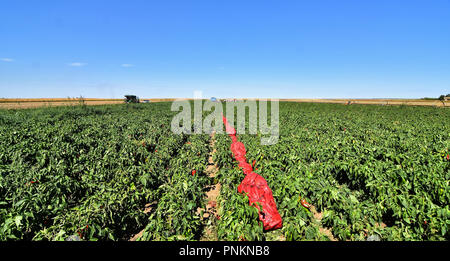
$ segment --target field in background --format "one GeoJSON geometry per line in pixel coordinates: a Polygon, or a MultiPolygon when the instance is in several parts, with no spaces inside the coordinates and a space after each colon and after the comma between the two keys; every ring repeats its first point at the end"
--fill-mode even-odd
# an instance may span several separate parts
{"type": "MultiPolygon", "coordinates": [[[[120,104],[124,102],[124,99],[111,99],[89,98],[84,98],[81,100],[78,98],[39,98],[35,99],[0,99],[0,109],[21,109],[42,107],[63,106],[71,106],[83,104],[86,105],[97,105],[120,104]]],[[[323,103],[354,104],[392,105],[428,106],[443,107],[450,107],[450,101],[443,102],[438,100],[412,99],[280,99],[280,101],[323,103]]],[[[150,102],[165,102],[174,101],[174,98],[160,98],[142,99],[140,100],[150,100],[150,102]]]]}
{"type": "MultiPolygon", "coordinates": [[[[4,99],[0,99],[0,109],[24,109],[28,108],[49,107],[64,106],[89,105],[101,105],[120,104],[124,103],[124,99],[112,99],[90,98],[82,98],[84,99],[76,98],[24,98],[26,99],[18,98],[8,98],[4,99]]],[[[152,102],[172,101],[175,99],[140,99],[143,100],[149,100],[152,102]]]]}
{"type": "Polygon", "coordinates": [[[444,107],[450,106],[450,101],[443,102],[439,100],[414,99],[413,99],[280,99],[280,101],[308,102],[321,103],[328,103],[349,104],[347,103],[356,104],[363,104],[384,105],[399,105],[422,106],[429,106],[444,107]]]}

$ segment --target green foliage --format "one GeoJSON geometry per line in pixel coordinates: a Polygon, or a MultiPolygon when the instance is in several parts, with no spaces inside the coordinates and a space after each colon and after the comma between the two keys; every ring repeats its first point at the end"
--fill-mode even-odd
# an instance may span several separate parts
{"type": "MultiPolygon", "coordinates": [[[[283,221],[282,232],[286,240],[324,240],[323,234],[316,229],[320,226],[331,230],[337,240],[364,240],[370,235],[379,235],[382,240],[448,240],[450,221],[449,201],[450,161],[446,158],[450,151],[450,125],[445,123],[450,117],[449,109],[426,107],[390,107],[366,105],[348,106],[333,104],[280,103],[280,138],[278,144],[267,146],[260,145],[261,132],[257,135],[239,135],[239,139],[246,145],[248,163],[256,160],[255,171],[266,179],[272,191],[283,221]],[[318,224],[312,214],[299,203],[300,196],[316,207],[323,217],[318,224]]],[[[218,137],[219,150],[215,158],[222,168],[230,169],[237,166],[229,154],[230,138],[223,135],[218,137]]],[[[239,184],[243,178],[240,170],[232,173],[223,174],[222,182],[233,179],[232,184],[239,184]],[[240,175],[237,179],[231,177],[240,175]]],[[[252,238],[272,239],[271,233],[264,233],[260,230],[254,230],[259,233],[252,238]]],[[[234,226],[228,226],[227,233],[234,234],[234,226]]],[[[236,186],[225,188],[237,194],[236,186]]],[[[228,204],[231,195],[226,194],[227,198],[222,204],[228,204]]],[[[235,219],[244,220],[233,213],[235,219]]],[[[252,226],[250,221],[245,225],[252,226]]]]}
{"type": "MultiPolygon", "coordinates": [[[[0,240],[16,239],[35,240],[64,240],[71,235],[78,235],[85,240],[126,240],[143,228],[152,220],[154,212],[144,213],[146,204],[156,201],[158,205],[157,211],[170,213],[170,204],[164,205],[165,199],[174,200],[172,191],[186,184],[188,188],[180,198],[179,207],[194,209],[201,204],[201,189],[204,183],[209,182],[204,175],[208,154],[207,136],[197,136],[175,135],[170,130],[170,121],[174,113],[170,111],[170,103],[161,104],[70,107],[2,111],[0,118],[0,240]],[[191,169],[197,169],[197,176],[191,177],[191,169]],[[185,144],[190,138],[191,145],[185,144]]],[[[176,220],[183,218],[188,219],[192,216],[190,210],[173,213],[176,220]]]]}

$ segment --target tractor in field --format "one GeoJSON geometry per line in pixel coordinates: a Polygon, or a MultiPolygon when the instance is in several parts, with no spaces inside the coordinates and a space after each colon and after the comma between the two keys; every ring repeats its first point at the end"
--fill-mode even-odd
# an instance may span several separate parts
{"type": "Polygon", "coordinates": [[[140,102],[139,97],[138,97],[135,95],[125,95],[125,103],[138,103],[140,102]]]}

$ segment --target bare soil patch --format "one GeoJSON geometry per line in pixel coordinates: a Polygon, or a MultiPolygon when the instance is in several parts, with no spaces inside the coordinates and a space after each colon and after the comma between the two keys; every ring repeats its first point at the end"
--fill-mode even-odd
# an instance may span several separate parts
{"type": "Polygon", "coordinates": [[[321,212],[317,212],[316,208],[313,205],[312,207],[311,205],[310,210],[313,214],[315,220],[319,225],[319,232],[325,235],[332,241],[337,241],[337,239],[335,239],[330,229],[322,227],[321,222],[322,218],[322,214],[321,212]]]}
{"type": "MultiPolygon", "coordinates": [[[[200,241],[217,241],[218,239],[217,232],[214,225],[214,222],[218,214],[217,209],[217,198],[220,193],[221,186],[220,182],[212,185],[207,188],[206,197],[207,203],[205,209],[200,209],[197,211],[203,211],[203,220],[207,222],[200,241]]],[[[208,160],[209,164],[206,171],[207,175],[212,179],[214,179],[218,171],[218,167],[213,160],[213,156],[216,152],[215,143],[215,134],[214,132],[211,134],[210,145],[212,149],[209,156],[208,160]]]]}
{"type": "MultiPolygon", "coordinates": [[[[151,212],[155,207],[157,203],[157,201],[154,201],[154,202],[146,204],[143,212],[147,214],[151,212]]],[[[132,237],[129,241],[137,241],[141,236],[142,238],[143,233],[145,230],[145,228],[143,229],[132,237]]]]}

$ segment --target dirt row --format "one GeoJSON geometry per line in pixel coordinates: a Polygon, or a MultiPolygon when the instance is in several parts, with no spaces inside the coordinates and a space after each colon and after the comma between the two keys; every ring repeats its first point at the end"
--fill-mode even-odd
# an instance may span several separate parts
{"type": "MultiPolygon", "coordinates": [[[[199,209],[203,214],[202,219],[206,224],[200,241],[218,241],[217,229],[214,224],[217,214],[218,216],[217,203],[217,197],[219,196],[221,188],[221,183],[216,183],[206,188],[206,199],[207,203],[205,209],[199,209]]],[[[212,132],[210,140],[210,146],[211,150],[208,161],[208,166],[206,172],[209,178],[214,179],[216,175],[219,170],[218,166],[213,162],[213,157],[216,152],[215,143],[215,132],[212,132]]]]}

